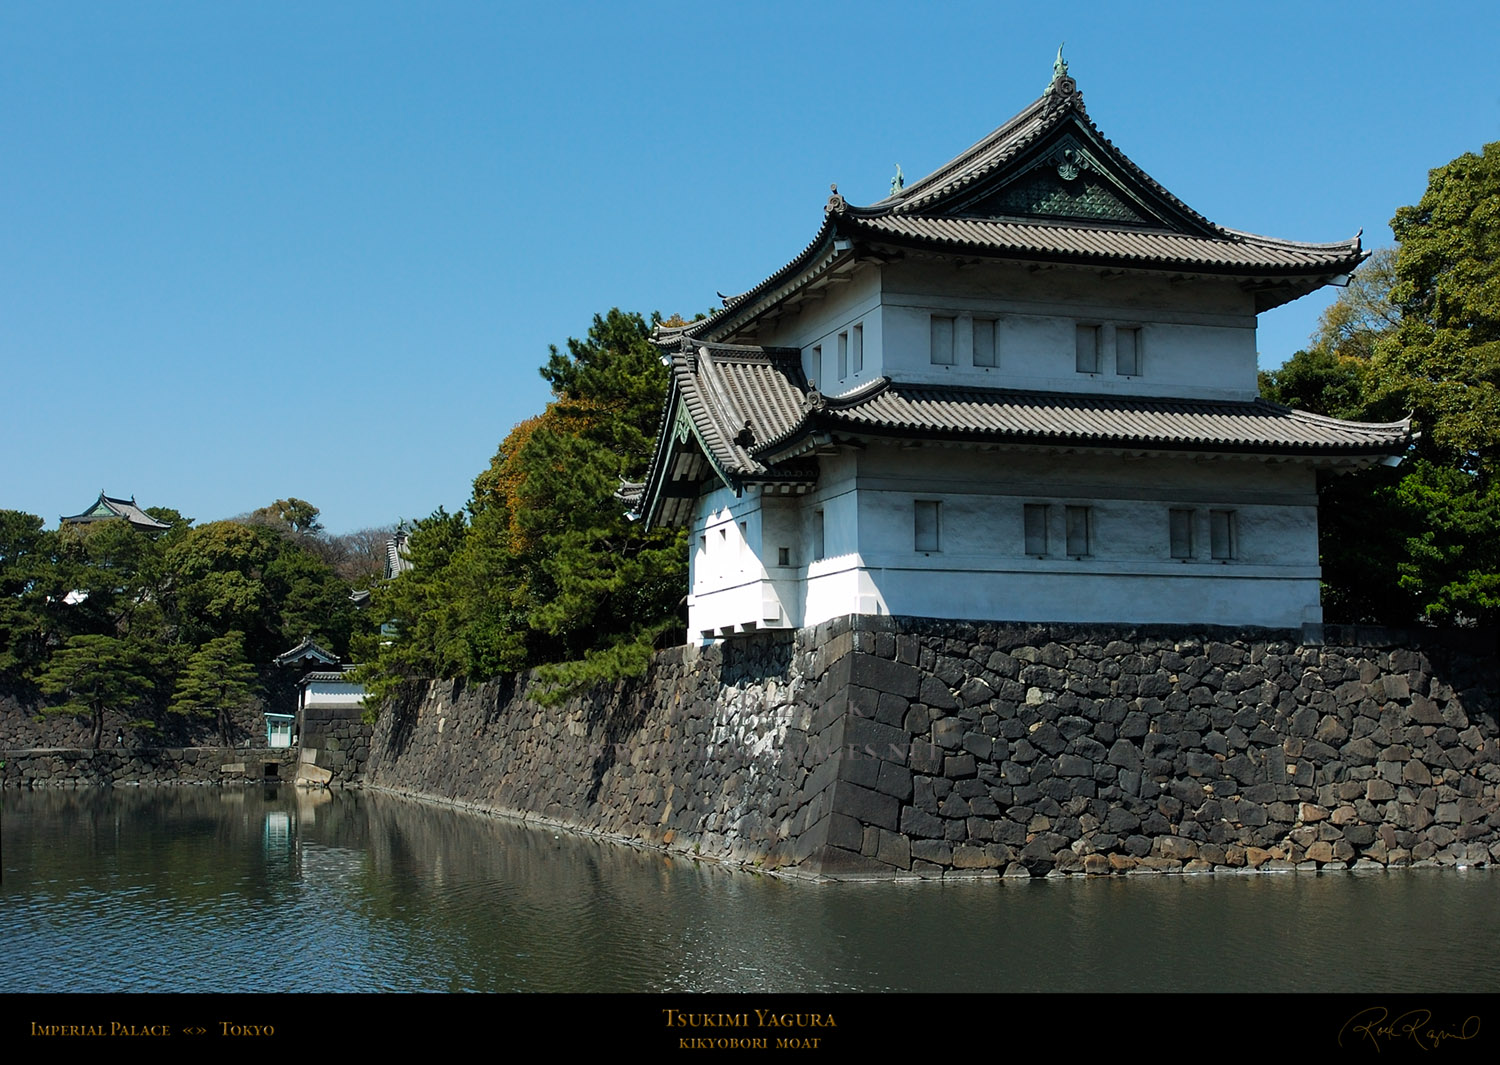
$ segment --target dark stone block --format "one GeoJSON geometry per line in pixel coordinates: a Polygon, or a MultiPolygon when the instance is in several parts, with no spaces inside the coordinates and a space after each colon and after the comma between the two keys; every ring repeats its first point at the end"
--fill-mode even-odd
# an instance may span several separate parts
{"type": "Polygon", "coordinates": [[[958,701],[962,706],[969,707],[982,705],[993,699],[995,694],[990,685],[980,678],[971,676],[964,680],[959,687],[957,694],[958,701]]]}
{"type": "Polygon", "coordinates": [[[904,802],[912,799],[914,791],[911,769],[889,762],[881,762],[875,786],[876,790],[894,797],[904,802]]]}
{"type": "Polygon", "coordinates": [[[855,818],[836,812],[829,816],[827,842],[832,845],[858,852],[863,844],[864,827],[855,818]]]}
{"type": "MultiPolygon", "coordinates": [[[[1050,756],[1055,756],[1061,753],[1066,747],[1067,743],[1060,731],[1051,722],[1045,722],[1031,732],[1028,738],[1031,745],[1050,756]]],[[[1018,753],[1017,760],[1021,760],[1018,753]]]]}
{"type": "Polygon", "coordinates": [[[944,777],[955,780],[975,776],[977,771],[975,757],[971,754],[966,753],[959,755],[951,755],[946,758],[944,764],[944,777]]]}
{"type": "MultiPolygon", "coordinates": [[[[905,729],[905,723],[910,704],[908,700],[903,697],[887,693],[880,693],[874,716],[877,721],[883,724],[905,729]]],[[[926,724],[918,731],[926,731],[926,724]]]]}
{"type": "Polygon", "coordinates": [[[848,815],[863,824],[896,830],[899,824],[900,803],[895,798],[851,783],[841,781],[836,785],[834,800],[836,812],[848,815]]]}
{"type": "Polygon", "coordinates": [[[933,774],[940,772],[943,764],[944,753],[942,748],[922,740],[914,740],[910,742],[908,764],[914,772],[933,774]]]}
{"type": "Polygon", "coordinates": [[[1093,767],[1093,762],[1086,758],[1077,755],[1064,753],[1058,757],[1055,764],[1055,771],[1059,777],[1092,777],[1093,767]]]}
{"type": "Polygon", "coordinates": [[[947,710],[955,710],[959,708],[959,704],[946,684],[934,677],[929,676],[921,679],[918,692],[916,696],[921,702],[933,708],[947,710]]]}
{"type": "Polygon", "coordinates": [[[867,718],[851,718],[846,725],[844,739],[846,746],[858,751],[861,757],[868,759],[878,759],[902,763],[906,762],[909,737],[905,730],[867,718]]]}
{"type": "Polygon", "coordinates": [[[813,853],[806,864],[814,871],[824,875],[834,876],[884,875],[890,873],[890,866],[854,851],[832,846],[827,846],[813,853]]]}
{"type": "Polygon", "coordinates": [[[921,674],[909,664],[865,655],[857,656],[850,678],[863,686],[910,699],[917,695],[922,679],[921,674]]]}
{"type": "Polygon", "coordinates": [[[964,734],[962,744],[963,749],[974,755],[979,761],[989,762],[993,756],[993,742],[990,737],[982,733],[970,731],[964,734]]]}
{"type": "Polygon", "coordinates": [[[951,866],[953,850],[952,844],[940,839],[921,839],[912,841],[910,847],[911,858],[915,861],[925,861],[941,866],[951,866]]]}
{"type": "Polygon", "coordinates": [[[907,807],[902,810],[900,823],[901,831],[912,837],[939,839],[943,837],[945,826],[941,818],[912,807],[907,807]]]}
{"type": "Polygon", "coordinates": [[[958,749],[961,745],[963,733],[963,723],[960,719],[948,717],[935,720],[932,726],[933,741],[940,747],[951,750],[958,749]]]}

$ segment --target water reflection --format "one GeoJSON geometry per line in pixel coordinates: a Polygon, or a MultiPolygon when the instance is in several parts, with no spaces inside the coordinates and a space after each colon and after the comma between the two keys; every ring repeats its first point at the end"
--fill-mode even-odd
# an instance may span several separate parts
{"type": "Polygon", "coordinates": [[[1493,985],[1500,973],[1496,952],[1463,949],[1500,940],[1500,880],[1486,870],[1304,876],[1180,877],[929,884],[817,885],[777,880],[380,795],[311,793],[275,788],[6,792],[0,917],[6,958],[0,991],[376,991],[887,991],[1458,990],[1493,985]]]}

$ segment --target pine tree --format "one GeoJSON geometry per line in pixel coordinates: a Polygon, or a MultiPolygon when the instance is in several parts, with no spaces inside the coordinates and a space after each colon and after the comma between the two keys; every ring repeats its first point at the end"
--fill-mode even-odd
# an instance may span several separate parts
{"type": "Polygon", "coordinates": [[[64,696],[64,702],[44,709],[43,714],[77,714],[90,716],[93,744],[96,750],[102,746],[105,713],[109,711],[127,712],[136,708],[148,697],[153,687],[153,681],[136,650],[125,640],[112,636],[90,634],[73,636],[51,658],[39,679],[39,688],[48,696],[64,696]]]}
{"type": "Polygon", "coordinates": [[[233,744],[232,712],[256,697],[255,669],[245,660],[243,634],[236,630],[202,645],[189,657],[170,705],[171,712],[196,717],[215,717],[222,745],[227,747],[233,744]]]}

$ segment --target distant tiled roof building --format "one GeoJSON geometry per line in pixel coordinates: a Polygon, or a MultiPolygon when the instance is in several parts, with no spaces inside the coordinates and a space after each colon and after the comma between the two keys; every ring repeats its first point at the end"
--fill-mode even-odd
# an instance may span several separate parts
{"type": "Polygon", "coordinates": [[[60,517],[61,524],[87,524],[99,521],[121,519],[127,521],[134,527],[143,531],[161,531],[171,528],[169,524],[158,521],[145,513],[137,504],[133,496],[129,500],[110,497],[101,492],[96,502],[80,514],[60,517]]]}
{"type": "Polygon", "coordinates": [[[1289,627],[1320,620],[1316,485],[1319,474],[1399,458],[1411,441],[1410,423],[1358,424],[1287,409],[1258,398],[1255,315],[1346,277],[1365,257],[1359,237],[1321,245],[1256,236],[1211,223],[1141,170],[1097,130],[1062,59],[1043,97],[936,171],[868,207],[851,206],[834,190],[814,239],[780,270],[704,319],[655,334],[673,370],[656,452],[645,482],[619,492],[647,521],[691,528],[689,631],[705,639],[758,628],[807,625],[848,612],[1031,621],[1182,622],[1289,627]]]}
{"type": "Polygon", "coordinates": [[[399,529],[394,535],[387,540],[386,549],[387,559],[385,575],[386,579],[390,579],[411,569],[412,563],[406,553],[407,542],[409,538],[404,529],[399,529]]]}

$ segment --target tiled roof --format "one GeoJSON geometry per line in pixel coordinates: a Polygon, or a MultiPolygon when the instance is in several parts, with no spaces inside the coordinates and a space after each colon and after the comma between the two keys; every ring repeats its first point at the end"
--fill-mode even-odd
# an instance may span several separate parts
{"type": "Polygon", "coordinates": [[[634,482],[622,481],[614,494],[615,498],[623,504],[632,513],[640,511],[646,486],[645,482],[634,482]]]}
{"type": "Polygon", "coordinates": [[[849,406],[827,408],[818,419],[820,427],[868,431],[873,433],[996,442],[1140,447],[1153,449],[1267,453],[1324,457],[1391,454],[1403,449],[1411,437],[1409,421],[1379,424],[1349,422],[1275,405],[1264,400],[1218,401],[1126,396],[1105,396],[897,384],[891,383],[849,406]]]}
{"type": "Polygon", "coordinates": [[[659,517],[664,500],[671,496],[669,521],[678,519],[685,506],[683,490],[696,496],[698,482],[715,472],[724,482],[743,483],[748,481],[812,483],[818,475],[815,467],[798,463],[766,464],[752,454],[766,440],[790,436],[805,419],[810,393],[797,350],[702,343],[684,339],[672,357],[672,376],[655,452],[643,486],[623,485],[618,494],[630,505],[627,493],[635,494],[631,509],[643,512],[651,522],[659,517]]]}
{"type": "Polygon", "coordinates": [[[342,683],[351,684],[355,683],[349,675],[358,667],[351,665],[345,665],[338,671],[314,671],[303,676],[298,682],[299,686],[304,686],[310,683],[342,683]]]}
{"type": "Polygon", "coordinates": [[[922,242],[947,246],[957,251],[1007,252],[1020,256],[1068,261],[1107,261],[1159,268],[1181,268],[1243,276],[1249,271],[1276,275],[1353,269],[1363,257],[1358,240],[1319,245],[1280,241],[1248,234],[1216,238],[1161,232],[991,219],[942,217],[930,218],[891,214],[878,217],[850,216],[843,229],[873,239],[885,238],[904,243],[922,242]]]}
{"type": "Polygon", "coordinates": [[[273,661],[276,665],[294,664],[306,658],[314,658],[329,664],[337,664],[341,661],[338,656],[321,647],[309,636],[300,641],[296,646],[276,657],[273,661]]]}
{"type": "Polygon", "coordinates": [[[673,383],[651,468],[633,503],[651,521],[684,521],[701,482],[715,474],[726,484],[812,485],[818,477],[816,466],[799,459],[819,437],[925,439],[974,443],[1256,454],[1331,461],[1399,454],[1411,440],[1410,421],[1376,424],[1347,422],[1254,399],[1234,401],[1068,393],[911,384],[879,378],[848,394],[825,397],[809,387],[793,351],[685,343],[673,359],[673,383]]]}
{"type": "Polygon", "coordinates": [[[134,527],[147,531],[157,531],[169,529],[171,525],[159,521],[146,514],[136,503],[133,497],[127,500],[110,497],[101,492],[97,501],[79,515],[61,517],[60,522],[66,524],[82,524],[118,518],[128,521],[134,527]]]}
{"type": "Polygon", "coordinates": [[[1324,245],[1281,240],[1224,228],[1201,216],[1138,167],[1099,131],[1087,114],[1072,77],[1056,78],[1041,98],[949,162],[886,199],[865,207],[851,206],[834,190],[817,234],[792,260],[750,291],[724,299],[724,306],[709,317],[676,329],[658,329],[659,341],[669,345],[681,337],[729,340],[740,326],[857,256],[856,245],[880,244],[952,255],[972,255],[1003,260],[1182,272],[1276,282],[1257,290],[1256,310],[1265,310],[1301,296],[1356,267],[1364,257],[1360,236],[1324,245]],[[1061,190],[1060,206],[1025,205],[1006,197],[1032,178],[1062,186],[1095,184],[1093,194],[1061,190]],[[1067,181],[1056,175],[1076,163],[1067,181]],[[1101,196],[1114,210],[1100,207],[1101,196]]]}
{"type": "Polygon", "coordinates": [[[708,344],[699,344],[691,351],[674,359],[673,369],[686,409],[715,462],[730,473],[744,475],[765,474],[768,469],[750,453],[756,443],[791,432],[801,421],[806,409],[807,384],[801,370],[800,352],[795,349],[774,349],[708,344]]]}
{"type": "Polygon", "coordinates": [[[396,534],[388,539],[386,543],[386,565],[385,576],[387,580],[412,569],[413,565],[406,553],[408,534],[403,530],[398,530],[396,534]]]}

